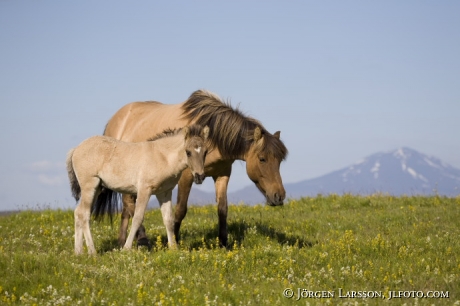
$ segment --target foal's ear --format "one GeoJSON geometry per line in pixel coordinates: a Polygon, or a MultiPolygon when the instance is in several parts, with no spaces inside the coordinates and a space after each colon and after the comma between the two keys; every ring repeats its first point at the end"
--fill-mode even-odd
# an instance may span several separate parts
{"type": "Polygon", "coordinates": [[[280,139],[280,131],[278,131],[274,133],[273,136],[278,139],[280,139]]]}
{"type": "Polygon", "coordinates": [[[189,133],[190,131],[188,126],[186,126],[186,128],[185,126],[183,130],[184,136],[184,137],[186,140],[189,136],[189,133]]]}
{"type": "Polygon", "coordinates": [[[206,125],[203,129],[201,134],[202,138],[206,141],[208,139],[209,135],[209,127],[206,125]]]}
{"type": "Polygon", "coordinates": [[[254,141],[256,142],[262,138],[262,133],[261,129],[257,126],[254,131],[254,141]]]}

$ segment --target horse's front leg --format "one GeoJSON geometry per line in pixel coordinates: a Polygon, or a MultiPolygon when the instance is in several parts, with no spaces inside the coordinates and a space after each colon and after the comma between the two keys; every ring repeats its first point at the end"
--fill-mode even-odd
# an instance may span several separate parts
{"type": "Polygon", "coordinates": [[[156,195],[159,202],[163,220],[167,233],[169,247],[172,248],[176,246],[176,242],[174,236],[174,215],[171,201],[172,195],[172,190],[171,190],[164,193],[156,195]]]}
{"type": "Polygon", "coordinates": [[[122,209],[121,220],[118,239],[118,243],[120,247],[123,247],[126,242],[127,233],[128,231],[129,219],[134,215],[135,207],[136,195],[124,194],[122,196],[123,207],[122,209]]]}
{"type": "Polygon", "coordinates": [[[189,196],[193,182],[193,176],[191,171],[187,167],[182,173],[180,179],[178,183],[178,188],[177,201],[175,209],[174,228],[174,232],[177,244],[179,242],[180,236],[180,230],[181,224],[186,215],[187,211],[187,204],[189,196]]]}
{"type": "Polygon", "coordinates": [[[151,194],[150,189],[146,188],[147,189],[139,189],[137,196],[134,213],[132,220],[131,228],[128,236],[124,245],[124,249],[131,249],[133,241],[136,235],[136,233],[143,221],[146,208],[151,194]]]}
{"type": "Polygon", "coordinates": [[[219,233],[219,239],[221,246],[226,247],[228,242],[227,223],[228,204],[227,201],[227,189],[229,180],[231,173],[231,168],[232,164],[230,163],[223,168],[219,173],[220,174],[213,177],[215,184],[216,198],[218,206],[219,233]]]}

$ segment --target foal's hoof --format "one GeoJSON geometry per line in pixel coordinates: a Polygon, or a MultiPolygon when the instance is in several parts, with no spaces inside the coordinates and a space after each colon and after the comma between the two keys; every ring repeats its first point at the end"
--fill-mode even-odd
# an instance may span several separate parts
{"type": "Polygon", "coordinates": [[[141,238],[137,241],[137,243],[138,248],[141,247],[145,246],[150,251],[152,247],[149,240],[145,237],[141,238]]]}

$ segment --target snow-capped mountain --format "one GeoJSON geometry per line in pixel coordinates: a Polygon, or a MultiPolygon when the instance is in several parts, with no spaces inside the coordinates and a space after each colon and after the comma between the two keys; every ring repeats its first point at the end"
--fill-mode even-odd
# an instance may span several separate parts
{"type": "Polygon", "coordinates": [[[309,195],[335,193],[371,194],[378,192],[387,193],[393,195],[421,195],[436,194],[448,196],[456,196],[460,194],[460,170],[452,167],[436,158],[425,155],[409,148],[400,148],[394,151],[375,154],[361,160],[350,166],[323,176],[293,184],[287,184],[286,189],[288,194],[292,197],[298,197],[304,195],[309,195]]]}

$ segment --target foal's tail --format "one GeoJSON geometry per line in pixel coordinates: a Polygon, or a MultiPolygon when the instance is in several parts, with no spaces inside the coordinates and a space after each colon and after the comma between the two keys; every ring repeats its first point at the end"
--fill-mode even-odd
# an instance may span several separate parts
{"type": "Polygon", "coordinates": [[[118,206],[119,207],[121,203],[121,194],[118,193],[110,189],[104,187],[96,200],[93,204],[91,208],[91,213],[95,220],[102,220],[107,215],[112,223],[113,215],[117,214],[119,210],[118,206]]]}
{"type": "Polygon", "coordinates": [[[68,175],[70,183],[70,185],[73,197],[75,198],[77,202],[80,198],[81,194],[81,189],[73,167],[72,158],[75,148],[69,151],[67,155],[67,159],[66,162],[68,175]]]}

